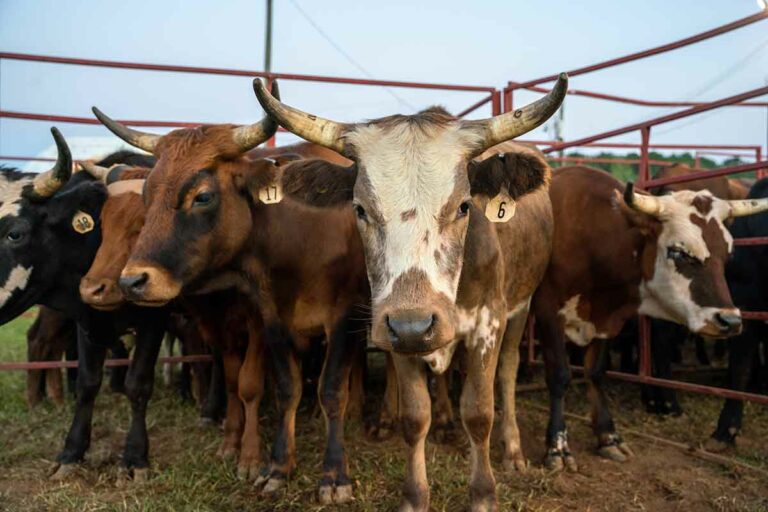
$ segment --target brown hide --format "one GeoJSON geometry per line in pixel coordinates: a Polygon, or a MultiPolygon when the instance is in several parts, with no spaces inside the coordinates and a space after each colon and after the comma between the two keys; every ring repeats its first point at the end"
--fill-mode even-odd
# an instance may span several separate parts
{"type": "MultiPolygon", "coordinates": [[[[675,191],[686,190],[700,191],[701,190],[708,190],[716,197],[727,200],[734,199],[744,199],[748,193],[748,188],[736,179],[730,179],[725,176],[717,177],[686,182],[669,184],[652,190],[656,194],[662,194],[675,191]]],[[[657,174],[656,179],[684,176],[699,171],[684,164],[679,164],[669,167],[665,167],[657,174]]]]}

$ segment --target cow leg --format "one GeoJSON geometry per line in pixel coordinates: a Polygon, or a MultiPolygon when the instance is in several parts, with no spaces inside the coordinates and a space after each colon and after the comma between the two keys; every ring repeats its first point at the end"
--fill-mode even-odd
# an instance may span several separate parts
{"type": "MultiPolygon", "coordinates": [[[[354,363],[351,370],[349,381],[349,398],[346,413],[347,421],[362,421],[365,402],[365,386],[367,367],[366,340],[366,336],[350,332],[348,335],[354,337],[354,363]]],[[[362,325],[357,329],[364,331],[366,326],[362,325]]]]}
{"type": "Polygon", "coordinates": [[[608,342],[603,339],[594,339],[587,348],[584,364],[585,373],[588,383],[588,395],[592,406],[591,413],[593,430],[598,440],[598,451],[600,455],[611,460],[623,462],[633,455],[632,451],[617,433],[614,424],[603,389],[603,384],[606,370],[608,351],[608,342]]]}
{"type": "Polygon", "coordinates": [[[391,353],[386,353],[386,380],[385,389],[378,420],[371,430],[370,435],[377,440],[385,440],[391,437],[395,425],[399,420],[398,391],[397,375],[391,353]]]}
{"type": "Polygon", "coordinates": [[[199,422],[200,426],[217,425],[226,414],[227,397],[222,355],[219,350],[213,348],[212,353],[213,360],[210,366],[210,378],[204,405],[202,409],[199,422]]]}
{"type": "Polygon", "coordinates": [[[502,430],[503,456],[503,464],[505,469],[523,471],[527,468],[527,461],[522,451],[518,426],[516,420],[515,392],[520,358],[520,346],[528,315],[528,307],[508,319],[500,350],[498,376],[500,385],[503,413],[501,425],[502,430]]]}
{"type": "Polygon", "coordinates": [[[354,366],[359,366],[358,349],[359,341],[349,333],[349,320],[345,316],[329,334],[327,349],[318,387],[319,400],[324,414],[326,427],[326,447],[323,464],[323,475],[319,483],[318,494],[319,501],[324,504],[335,503],[346,503],[353,498],[352,483],[348,475],[348,463],[344,447],[344,420],[349,398],[349,389],[350,375],[354,366]],[[358,359],[358,365],[354,365],[355,359],[358,359]]]}
{"type": "Polygon", "coordinates": [[[122,462],[126,469],[134,471],[134,477],[137,481],[146,479],[146,470],[149,466],[149,439],[146,427],[146,410],[154,388],[155,369],[163,339],[163,329],[164,323],[162,318],[146,318],[146,325],[139,328],[137,335],[133,358],[126,379],[126,393],[131,403],[132,413],[131,424],[126,439],[122,462]]]}
{"type": "Polygon", "coordinates": [[[45,374],[46,390],[47,396],[56,406],[60,406],[64,404],[63,382],[62,377],[61,370],[57,368],[53,368],[46,371],[45,374]]]}
{"type": "MultiPolygon", "coordinates": [[[[173,382],[173,363],[163,363],[163,383],[165,387],[170,387],[173,382]]],[[[164,337],[163,342],[166,348],[166,355],[172,358],[174,349],[175,336],[169,332],[167,332],[164,337]]]]}
{"type": "Polygon", "coordinates": [[[90,343],[89,334],[78,325],[78,378],[77,385],[78,389],[73,420],[66,438],[64,447],[57,457],[58,466],[51,479],[58,480],[67,476],[73,469],[73,465],[82,461],[90,444],[93,410],[94,403],[103,379],[103,365],[106,357],[107,349],[105,345],[90,343]]]}
{"type": "Polygon", "coordinates": [[[239,375],[242,364],[242,359],[238,350],[227,350],[222,355],[223,371],[227,397],[226,416],[224,422],[224,438],[216,456],[225,459],[237,459],[240,448],[240,443],[244,426],[244,412],[242,402],[239,397],[238,389],[239,375]]]}
{"type": "MultiPolygon", "coordinates": [[[[125,393],[125,381],[128,370],[126,366],[118,366],[109,368],[109,382],[110,390],[115,393],[125,393]]],[[[129,353],[121,339],[117,339],[111,349],[113,359],[129,359],[129,353]]]]}
{"type": "Polygon", "coordinates": [[[280,418],[280,424],[276,432],[272,448],[271,461],[269,467],[264,468],[256,481],[255,485],[265,494],[273,493],[284,487],[287,478],[295,466],[295,419],[302,392],[302,378],[299,358],[295,352],[291,336],[281,324],[273,324],[265,329],[265,338],[270,359],[275,383],[278,414],[280,418]]]}
{"type": "Polygon", "coordinates": [[[564,414],[564,397],[571,380],[571,373],[566,350],[563,328],[556,314],[546,308],[536,308],[537,322],[541,329],[541,338],[545,367],[546,381],[550,396],[550,416],[546,436],[547,454],[545,460],[545,468],[559,470],[566,468],[572,471],[577,471],[576,460],[571,454],[568,444],[568,437],[564,414]]]}
{"type": "Polygon", "coordinates": [[[239,478],[247,480],[253,480],[257,478],[261,465],[261,439],[259,429],[259,410],[264,388],[264,347],[260,332],[249,326],[249,340],[244,362],[239,374],[239,396],[242,401],[245,414],[245,424],[241,444],[241,450],[237,472],[239,478]]]}
{"type": "MultiPolygon", "coordinates": [[[[27,375],[26,398],[28,407],[31,409],[38,405],[42,399],[45,382],[42,377],[43,377],[44,370],[28,370],[27,375]]],[[[33,360],[28,358],[29,362],[33,360]]]]}
{"type": "MultiPolygon", "coordinates": [[[[27,360],[31,362],[44,360],[44,341],[40,334],[42,321],[39,313],[35,320],[27,332],[27,360]]],[[[26,390],[27,404],[30,409],[34,408],[42,399],[44,395],[44,387],[45,383],[43,377],[45,370],[27,370],[27,388],[26,390]]]]}
{"type": "Polygon", "coordinates": [[[449,444],[455,441],[456,437],[456,428],[450,394],[450,379],[451,369],[449,368],[445,373],[432,376],[434,399],[432,425],[431,429],[434,442],[444,444],[449,444]]]}
{"type": "Polygon", "coordinates": [[[476,340],[474,349],[468,351],[467,374],[462,391],[461,402],[461,417],[470,442],[471,473],[470,480],[470,510],[474,512],[494,511],[498,509],[495,487],[496,484],[490,461],[490,440],[494,417],[494,384],[500,349],[506,322],[500,321],[502,330],[493,342],[493,347],[488,347],[489,340],[485,340],[485,347],[482,340],[476,340]]]}
{"type": "MultiPolygon", "coordinates": [[[[672,375],[672,347],[677,340],[666,337],[659,338],[654,335],[651,339],[651,352],[653,367],[653,372],[655,377],[665,379],[671,379],[672,375]]],[[[650,412],[662,415],[680,416],[683,412],[677,398],[677,394],[675,390],[658,386],[652,386],[650,390],[652,400],[649,404],[650,412]]],[[[675,336],[684,335],[681,329],[671,329],[671,333],[675,336]]],[[[665,327],[669,327],[670,323],[664,322],[665,327]]],[[[697,340],[702,340],[697,335],[697,340]]]]}
{"type": "MultiPolygon", "coordinates": [[[[756,354],[760,338],[764,336],[766,330],[755,321],[746,321],[743,334],[730,339],[728,374],[729,388],[738,391],[745,391],[749,381],[754,358],[756,354]]],[[[705,444],[706,450],[714,452],[720,452],[735,446],[737,437],[741,430],[743,417],[743,401],[731,399],[726,399],[720,414],[717,427],[705,444]]]]}
{"type": "MultiPolygon", "coordinates": [[[[65,361],[78,361],[78,339],[76,327],[73,326],[74,335],[68,337],[65,352],[65,361]]],[[[78,375],[78,368],[66,368],[67,387],[69,392],[72,396],[76,395],[78,375]]]]}
{"type": "Polygon", "coordinates": [[[425,512],[429,510],[430,494],[426,471],[425,444],[431,421],[431,401],[428,389],[424,364],[422,360],[392,353],[392,359],[396,371],[399,409],[400,413],[399,419],[408,453],[402,499],[399,508],[400,512],[425,512]]]}

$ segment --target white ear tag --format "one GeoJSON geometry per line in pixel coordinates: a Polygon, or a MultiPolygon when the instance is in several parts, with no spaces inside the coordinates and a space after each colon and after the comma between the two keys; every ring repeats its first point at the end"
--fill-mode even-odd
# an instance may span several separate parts
{"type": "Polygon", "coordinates": [[[73,217],[72,222],[72,226],[75,231],[81,234],[87,233],[93,230],[95,226],[93,219],[88,213],[81,211],[77,211],[73,217]]]}
{"type": "Polygon", "coordinates": [[[265,204],[275,204],[281,202],[283,198],[283,192],[281,182],[278,180],[275,181],[260,189],[259,188],[258,194],[259,200],[265,204]]]}
{"type": "Polygon", "coordinates": [[[515,214],[516,206],[516,201],[510,197],[506,189],[502,188],[498,194],[489,200],[485,209],[485,215],[488,220],[495,223],[501,223],[509,221],[515,214]]]}

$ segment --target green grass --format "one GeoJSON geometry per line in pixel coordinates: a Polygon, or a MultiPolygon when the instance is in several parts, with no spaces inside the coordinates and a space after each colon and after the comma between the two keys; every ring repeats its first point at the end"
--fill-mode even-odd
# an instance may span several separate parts
{"type": "MultiPolygon", "coordinates": [[[[172,391],[159,385],[151,402],[148,415],[152,463],[151,477],[146,483],[124,483],[118,463],[131,412],[125,397],[104,391],[97,400],[91,448],[86,461],[76,475],[61,483],[46,480],[71,420],[72,402],[59,409],[45,404],[29,412],[24,402],[24,376],[22,372],[0,372],[0,510],[105,511],[302,511],[307,510],[376,511],[397,509],[404,468],[404,443],[397,437],[381,443],[367,439],[360,424],[351,422],[346,431],[351,474],[355,482],[355,502],[341,507],[321,507],[313,498],[320,475],[324,443],[324,428],[311,397],[304,400],[297,422],[298,466],[285,491],[271,500],[259,496],[251,484],[237,480],[232,463],[219,460],[214,456],[221,438],[218,429],[197,427],[197,411],[191,405],[182,403],[172,391]]],[[[518,414],[524,448],[533,466],[524,474],[502,471],[496,444],[493,453],[501,510],[730,510],[739,511],[768,510],[768,481],[759,473],[704,462],[680,451],[627,435],[638,457],[626,465],[605,461],[596,456],[590,426],[570,419],[571,446],[581,467],[578,474],[551,474],[541,467],[546,414],[529,405],[546,406],[548,397],[542,392],[521,394],[518,414]]],[[[706,438],[715,423],[721,401],[695,395],[681,395],[686,416],[675,419],[656,419],[642,412],[636,387],[611,381],[607,388],[618,424],[686,443],[695,443],[706,438]]],[[[464,511],[468,504],[467,482],[469,463],[462,433],[456,446],[427,445],[427,460],[434,511],[464,511]]],[[[768,470],[768,407],[747,405],[743,447],[737,455],[741,460],[768,470]]],[[[31,320],[25,317],[0,329],[0,360],[23,360],[25,356],[24,333],[31,320]]],[[[584,385],[572,387],[567,400],[568,412],[588,414],[584,385]]],[[[273,434],[274,419],[271,405],[266,403],[261,423],[266,454],[273,434]]]]}

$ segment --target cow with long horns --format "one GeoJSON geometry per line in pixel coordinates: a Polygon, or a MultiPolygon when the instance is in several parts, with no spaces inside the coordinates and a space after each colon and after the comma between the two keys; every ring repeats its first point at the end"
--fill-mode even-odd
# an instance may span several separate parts
{"type": "Polygon", "coordinates": [[[292,165],[282,175],[284,191],[320,206],[350,205],[362,240],[372,297],[372,342],[392,354],[397,372],[401,425],[408,450],[406,474],[400,510],[427,511],[430,500],[424,449],[431,418],[424,366],[440,373],[446,370],[459,343],[465,346],[469,365],[461,399],[461,416],[471,444],[470,498],[472,511],[496,510],[498,506],[488,447],[494,415],[494,379],[501,350],[505,413],[504,425],[505,459],[516,465],[523,463],[514,416],[514,381],[517,362],[517,347],[534,291],[546,267],[551,249],[551,211],[548,196],[549,168],[543,159],[531,153],[494,154],[493,146],[530,131],[548,119],[559,107],[567,89],[567,76],[561,75],[551,93],[527,107],[486,120],[462,121],[435,107],[411,116],[399,115],[357,124],[337,123],[287,106],[269,94],[260,79],[253,84],[261,106],[285,128],[307,140],[334,150],[355,162],[351,167],[331,166],[298,172],[292,165]],[[471,161],[482,154],[482,162],[471,161]]]}
{"type": "Polygon", "coordinates": [[[340,503],[352,500],[352,487],[343,442],[344,418],[349,393],[348,380],[356,353],[365,347],[350,331],[365,330],[353,323],[353,307],[368,302],[362,251],[351,209],[316,209],[283,197],[279,176],[284,167],[300,166],[299,173],[307,173],[331,164],[323,160],[303,160],[287,165],[293,158],[286,155],[272,159],[248,160],[246,153],[273,135],[278,125],[269,117],[245,129],[224,125],[176,130],[160,138],[124,127],[94,108],[97,117],[119,137],[156,155],[158,160],[143,189],[147,218],[119,281],[125,297],[138,304],[161,305],[179,296],[235,287],[248,296],[254,313],[263,318],[264,334],[250,344],[240,371],[239,393],[245,407],[246,424],[256,425],[263,388],[260,381],[261,353],[265,344],[276,382],[279,423],[269,462],[263,466],[256,437],[253,450],[241,451],[238,472],[256,480],[262,494],[280,490],[295,465],[295,418],[302,386],[298,355],[318,334],[328,341],[319,390],[320,403],[327,421],[327,445],[318,495],[322,503],[340,503]]]}
{"type": "MultiPolygon", "coordinates": [[[[138,311],[133,307],[113,312],[96,311],[85,304],[79,298],[79,282],[88,269],[101,241],[99,215],[106,196],[105,187],[86,173],[79,172],[72,176],[72,159],[65,141],[55,127],[52,131],[58,150],[57,164],[51,170],[38,175],[3,169],[0,187],[0,226],[3,236],[0,251],[0,274],[5,283],[0,294],[0,325],[8,322],[35,304],[42,304],[57,310],[78,323],[78,376],[75,412],[63,449],[57,457],[58,467],[53,478],[65,477],[82,460],[89,446],[94,403],[100,389],[107,350],[118,342],[118,337],[126,328],[140,326],[134,357],[125,381],[126,392],[132,404],[133,415],[121,463],[138,478],[146,476],[149,449],[145,418],[146,408],[151,392],[151,379],[154,374],[154,365],[163,335],[166,313],[164,309],[138,311]]],[[[100,163],[109,165],[116,160],[150,162],[152,157],[122,153],[116,158],[109,157],[100,163]]]]}
{"type": "Polygon", "coordinates": [[[638,313],[682,324],[695,333],[716,338],[737,335],[741,329],[741,313],[732,303],[724,273],[725,266],[733,247],[733,240],[724,223],[727,219],[751,214],[768,209],[768,200],[721,200],[708,191],[679,191],[658,197],[634,191],[631,183],[625,188],[608,173],[587,167],[576,166],[555,170],[550,190],[555,222],[554,247],[551,262],[533,303],[542,343],[551,403],[551,414],[546,437],[548,451],[545,462],[548,467],[576,469],[576,462],[569,448],[563,412],[564,395],[571,377],[565,351],[566,339],[586,348],[585,367],[592,410],[593,427],[601,456],[621,462],[632,456],[632,451],[617,433],[602,388],[606,362],[606,339],[616,336],[626,321],[638,313]]]}

